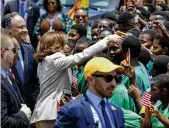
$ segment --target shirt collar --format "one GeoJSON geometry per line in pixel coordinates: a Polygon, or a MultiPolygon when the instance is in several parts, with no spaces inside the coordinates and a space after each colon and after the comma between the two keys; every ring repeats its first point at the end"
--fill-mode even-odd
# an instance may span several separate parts
{"type": "Polygon", "coordinates": [[[24,3],[25,4],[28,0],[23,1],[19,0],[19,4],[24,3]]]}
{"type": "Polygon", "coordinates": [[[7,75],[4,69],[0,68],[1,74],[2,76],[6,78],[7,76],[7,75]]]}
{"type": "Polygon", "coordinates": [[[86,94],[88,97],[88,99],[89,97],[95,107],[99,106],[101,101],[104,100],[106,103],[106,98],[103,99],[97,96],[93,93],[88,90],[87,89],[86,94]]]}

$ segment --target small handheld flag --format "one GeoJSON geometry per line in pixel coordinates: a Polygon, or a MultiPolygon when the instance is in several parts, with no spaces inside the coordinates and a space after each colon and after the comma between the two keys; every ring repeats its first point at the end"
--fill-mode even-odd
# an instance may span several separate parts
{"type": "Polygon", "coordinates": [[[126,60],[127,64],[131,65],[130,64],[130,61],[131,57],[130,53],[130,49],[128,49],[128,52],[126,54],[126,60]]]}
{"type": "Polygon", "coordinates": [[[145,106],[150,106],[151,102],[150,104],[151,94],[150,93],[145,91],[143,94],[141,100],[142,98],[142,104],[145,106]]]}

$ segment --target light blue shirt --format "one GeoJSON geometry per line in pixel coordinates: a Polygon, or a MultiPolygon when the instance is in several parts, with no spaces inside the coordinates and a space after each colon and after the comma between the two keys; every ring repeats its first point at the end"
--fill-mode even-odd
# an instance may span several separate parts
{"type": "Polygon", "coordinates": [[[28,0],[23,1],[19,0],[19,14],[21,14],[21,3],[24,3],[24,11],[26,12],[28,5],[28,0]]]}
{"type": "MultiPolygon", "coordinates": [[[[90,99],[94,106],[97,110],[101,116],[101,117],[102,122],[103,120],[104,126],[100,126],[101,124],[99,121],[99,128],[102,128],[100,127],[104,128],[105,127],[104,116],[103,118],[102,109],[100,103],[102,100],[101,98],[92,93],[88,90],[87,90],[86,94],[89,99],[90,99]]],[[[107,101],[108,102],[106,98],[103,99],[104,100],[106,104],[105,105],[105,109],[110,121],[112,127],[110,128],[115,128],[112,121],[111,120],[109,112],[107,105],[107,101]]],[[[92,112],[94,120],[95,121],[99,119],[95,119],[99,116],[95,116],[96,113],[93,111],[93,108],[92,111],[92,112]]],[[[90,106],[92,107],[92,105],[90,106]]],[[[100,121],[100,119],[98,120],[100,121]]]]}
{"type": "MultiPolygon", "coordinates": [[[[7,77],[7,72],[5,72],[5,70],[1,68],[0,69],[1,75],[10,82],[11,86],[12,84],[12,83],[9,77],[8,75],[7,77]]],[[[10,68],[10,70],[11,70],[11,69],[10,68]]]]}
{"type": "Polygon", "coordinates": [[[1,74],[5,79],[7,76],[7,75],[4,69],[0,68],[1,74]]]}

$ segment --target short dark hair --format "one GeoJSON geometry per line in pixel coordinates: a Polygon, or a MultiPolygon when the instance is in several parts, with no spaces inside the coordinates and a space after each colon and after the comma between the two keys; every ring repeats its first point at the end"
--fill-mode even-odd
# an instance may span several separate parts
{"type": "Polygon", "coordinates": [[[136,58],[140,56],[139,55],[141,51],[141,41],[139,40],[140,39],[132,35],[127,36],[123,41],[122,44],[122,50],[125,54],[129,51],[127,50],[130,49],[131,56],[132,58],[136,58]]]}
{"type": "Polygon", "coordinates": [[[162,11],[166,11],[166,10],[168,7],[168,5],[164,3],[160,3],[158,4],[162,9],[162,11]]]}
{"type": "Polygon", "coordinates": [[[100,23],[100,22],[105,21],[109,22],[109,28],[113,28],[113,25],[111,21],[107,19],[102,19],[99,21],[98,28],[100,23]]]}
{"type": "Polygon", "coordinates": [[[136,7],[141,13],[144,18],[149,19],[150,14],[151,14],[149,10],[146,10],[144,6],[136,6],[136,7]]]}
{"type": "Polygon", "coordinates": [[[163,17],[168,21],[169,21],[169,14],[167,12],[163,11],[156,11],[151,14],[152,15],[159,15],[163,17]]]}
{"type": "Polygon", "coordinates": [[[128,29],[127,33],[131,33],[133,36],[139,37],[142,31],[139,29],[133,28],[129,30],[128,29]]]}
{"type": "Polygon", "coordinates": [[[87,9],[83,8],[78,8],[74,11],[77,12],[78,10],[82,10],[86,12],[88,17],[88,13],[87,9]]]}
{"type": "Polygon", "coordinates": [[[76,43],[77,44],[84,44],[88,46],[90,46],[91,45],[93,41],[89,38],[85,37],[83,37],[79,39],[76,43]]]}
{"type": "Polygon", "coordinates": [[[94,20],[91,26],[91,28],[92,30],[98,27],[98,25],[101,20],[102,19],[96,19],[98,20],[94,20]]]}
{"type": "Polygon", "coordinates": [[[141,52],[140,52],[138,60],[146,67],[148,63],[152,60],[151,57],[150,52],[144,48],[142,48],[141,52]]]}
{"type": "Polygon", "coordinates": [[[112,20],[113,22],[113,20],[116,21],[117,19],[116,15],[114,14],[116,13],[110,12],[103,14],[101,18],[104,19],[112,20]]]}
{"type": "Polygon", "coordinates": [[[76,31],[80,36],[81,37],[86,37],[87,33],[87,29],[84,25],[80,24],[76,24],[72,26],[71,29],[75,29],[76,31]]]}
{"type": "Polygon", "coordinates": [[[168,89],[166,90],[169,91],[169,75],[163,74],[159,74],[161,75],[158,75],[153,78],[152,77],[152,81],[156,82],[157,83],[152,86],[155,86],[161,89],[164,88],[168,89]]]}
{"type": "Polygon", "coordinates": [[[153,60],[153,70],[155,71],[154,74],[151,75],[155,76],[160,74],[164,74],[167,73],[167,67],[169,60],[169,56],[165,55],[160,55],[156,56],[153,60]]]}
{"type": "Polygon", "coordinates": [[[14,12],[6,14],[2,20],[1,25],[2,28],[11,29],[12,25],[11,26],[11,21],[15,16],[19,15],[17,12],[14,12]]]}
{"type": "MultiPolygon", "coordinates": [[[[60,0],[55,0],[57,4],[57,11],[62,11],[62,8],[60,0]]],[[[48,2],[48,0],[44,0],[43,3],[44,9],[48,12],[47,8],[48,2]]]]}
{"type": "Polygon", "coordinates": [[[148,29],[150,30],[146,30],[141,33],[141,34],[145,34],[149,35],[151,41],[153,41],[155,37],[158,33],[154,30],[152,29],[148,29]]]}
{"type": "Polygon", "coordinates": [[[136,17],[134,15],[129,12],[125,12],[121,13],[117,19],[117,24],[126,24],[135,23],[134,18],[136,17]]]}
{"type": "Polygon", "coordinates": [[[148,8],[151,13],[155,11],[156,11],[156,9],[155,5],[154,5],[151,3],[145,3],[144,6],[148,7],[148,8]]]}
{"type": "Polygon", "coordinates": [[[158,34],[155,36],[155,40],[159,40],[159,44],[162,48],[166,48],[164,47],[168,48],[168,53],[167,51],[166,55],[169,55],[169,42],[168,38],[160,36],[160,34],[158,34]]]}

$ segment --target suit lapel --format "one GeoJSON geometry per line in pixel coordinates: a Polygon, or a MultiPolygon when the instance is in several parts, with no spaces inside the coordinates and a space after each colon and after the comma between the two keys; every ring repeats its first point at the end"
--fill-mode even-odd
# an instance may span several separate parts
{"type": "Polygon", "coordinates": [[[3,80],[10,89],[11,91],[14,95],[16,98],[16,92],[14,92],[14,90],[12,88],[13,84],[12,86],[9,81],[1,75],[2,80],[3,80]]]}
{"type": "Polygon", "coordinates": [[[23,99],[19,89],[16,82],[14,80],[13,84],[18,95],[18,97],[22,103],[25,103],[23,99]]]}
{"type": "Polygon", "coordinates": [[[84,114],[87,124],[87,125],[91,125],[90,124],[94,126],[94,122],[93,115],[91,110],[90,105],[86,100],[86,99],[83,95],[82,99],[82,103],[84,107],[82,110],[84,114]]]}
{"type": "Polygon", "coordinates": [[[21,43],[21,50],[23,58],[24,64],[24,84],[26,81],[26,77],[28,65],[28,51],[24,46],[23,47],[21,43]]]}
{"type": "Polygon", "coordinates": [[[118,122],[117,116],[115,116],[115,112],[113,112],[117,110],[116,109],[112,104],[108,103],[108,108],[110,113],[110,117],[114,117],[112,119],[113,122],[114,120],[113,124],[114,122],[115,128],[119,128],[117,121],[118,122]]]}
{"type": "Polygon", "coordinates": [[[22,86],[23,85],[18,72],[17,65],[15,68],[15,66],[11,68],[13,73],[14,73],[15,77],[16,77],[15,81],[16,81],[18,87],[21,88],[22,86]]]}
{"type": "Polygon", "coordinates": [[[18,99],[19,97],[17,96],[16,92],[14,92],[14,90],[12,89],[12,87],[11,87],[12,85],[9,83],[9,81],[1,75],[1,79],[4,82],[4,84],[7,84],[3,86],[6,86],[8,88],[9,91],[11,91],[9,92],[12,97],[14,98],[15,102],[19,103],[17,105],[18,108],[22,107],[19,105],[21,103],[20,100],[18,99]],[[10,92],[11,92],[11,93],[10,92]]]}

